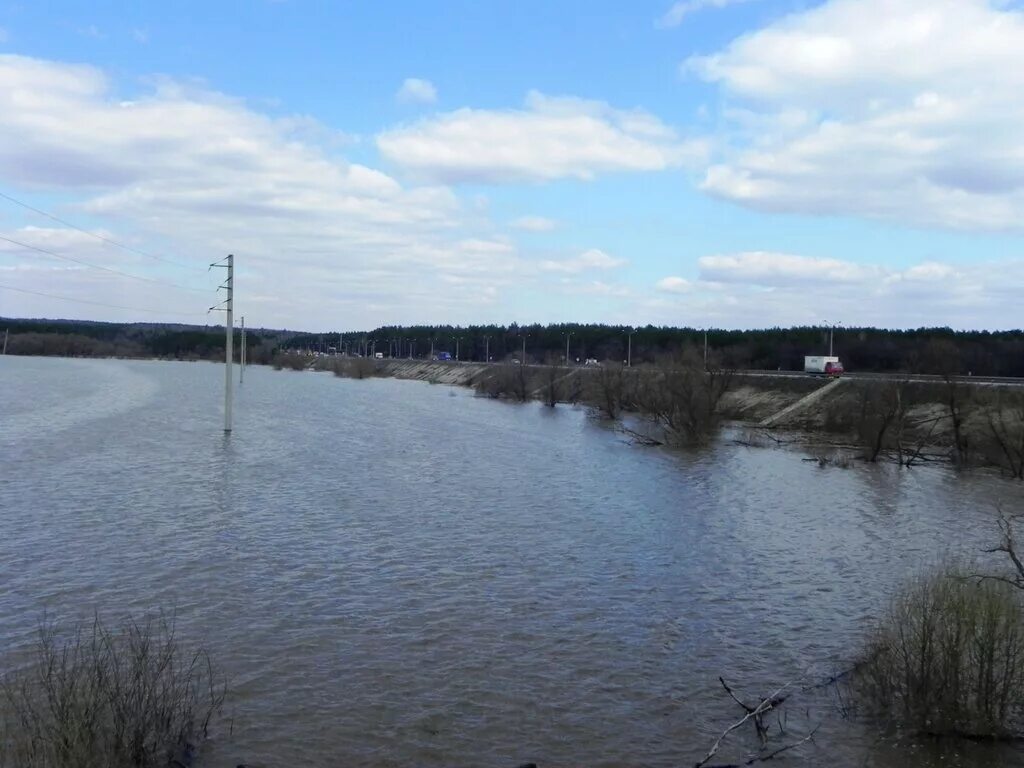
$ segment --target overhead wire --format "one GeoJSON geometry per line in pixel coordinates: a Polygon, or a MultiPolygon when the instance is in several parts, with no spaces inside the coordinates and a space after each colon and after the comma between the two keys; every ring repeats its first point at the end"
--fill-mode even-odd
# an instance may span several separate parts
{"type": "Polygon", "coordinates": [[[57,253],[48,249],[39,247],[0,235],[0,239],[14,245],[59,259],[64,260],[132,279],[196,293],[207,294],[207,290],[181,285],[167,281],[136,275],[112,268],[96,264],[77,258],[57,253]]]}
{"type": "Polygon", "coordinates": [[[194,264],[188,264],[147,252],[116,240],[80,227],[62,218],[31,205],[0,191],[0,197],[33,212],[87,235],[114,246],[139,255],[165,263],[192,269],[199,266],[194,264]]]}
{"type": "Polygon", "coordinates": [[[209,313],[170,312],[148,308],[133,307],[65,296],[44,292],[21,288],[0,283],[0,289],[66,301],[131,311],[159,314],[191,317],[205,315],[209,313]]]}
{"type": "MultiPolygon", "coordinates": [[[[0,197],[19,206],[93,238],[132,253],[164,263],[191,269],[197,268],[196,264],[188,264],[151,253],[111,238],[83,228],[67,220],[0,191],[0,197]]],[[[132,279],[206,295],[210,289],[202,289],[133,274],[62,254],[0,235],[0,239],[14,245],[52,257],[132,279]]],[[[156,310],[130,307],[61,296],[3,285],[0,288],[63,300],[128,310],[160,313],[156,310]]],[[[220,306],[219,304],[207,310],[206,315],[220,306]]]]}

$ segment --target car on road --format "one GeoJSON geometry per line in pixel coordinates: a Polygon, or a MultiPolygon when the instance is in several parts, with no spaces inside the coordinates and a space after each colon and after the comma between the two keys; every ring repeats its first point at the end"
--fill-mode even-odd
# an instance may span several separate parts
{"type": "Polygon", "coordinates": [[[821,374],[828,376],[839,376],[843,374],[844,370],[842,363],[838,357],[830,356],[805,356],[804,373],[821,374]]]}

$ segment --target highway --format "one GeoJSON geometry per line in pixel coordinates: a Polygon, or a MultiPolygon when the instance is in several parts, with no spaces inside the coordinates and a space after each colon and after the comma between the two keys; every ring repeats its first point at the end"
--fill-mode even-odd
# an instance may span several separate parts
{"type": "MultiPolygon", "coordinates": [[[[946,381],[943,376],[932,374],[889,373],[871,372],[852,372],[848,371],[843,373],[841,378],[862,381],[879,381],[884,382],[903,381],[920,382],[940,384],[946,381]]],[[[955,383],[976,386],[1015,387],[1024,386],[1024,378],[983,376],[954,376],[951,380],[955,383]]],[[[808,378],[823,379],[828,378],[821,374],[806,373],[802,371],[735,370],[735,375],[743,376],[773,378],[808,378]]]]}
{"type": "MultiPolygon", "coordinates": [[[[945,382],[944,376],[933,374],[890,373],[846,371],[842,374],[841,379],[860,381],[877,381],[882,382],[905,381],[941,384],[945,382]]],[[[954,376],[951,381],[961,384],[975,386],[1010,387],[1024,387],[1024,378],[1014,377],[974,376],[954,376]]],[[[736,376],[766,378],[804,378],[822,380],[828,380],[827,375],[788,370],[769,370],[743,369],[730,372],[736,376]]],[[[486,363],[479,361],[454,360],[444,361],[428,361],[416,358],[385,358],[394,362],[429,363],[450,366],[479,366],[486,365],[495,366],[511,364],[505,361],[493,361],[486,363]]],[[[525,367],[537,369],[552,367],[562,368],[567,366],[530,363],[525,367]]],[[[569,367],[585,371],[597,371],[599,366],[574,365],[569,367]]],[[[655,370],[648,364],[638,364],[633,367],[639,372],[655,370]]]]}

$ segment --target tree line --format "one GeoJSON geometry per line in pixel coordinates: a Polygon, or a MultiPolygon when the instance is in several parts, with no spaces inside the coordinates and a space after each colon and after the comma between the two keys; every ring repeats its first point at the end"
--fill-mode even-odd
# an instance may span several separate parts
{"type": "MultiPolygon", "coordinates": [[[[529,364],[565,360],[567,348],[570,362],[596,360],[649,364],[688,349],[702,355],[704,348],[725,368],[771,370],[800,370],[805,355],[828,354],[830,328],[806,327],[737,330],[589,324],[513,325],[475,325],[463,327],[446,325],[385,326],[363,331],[308,333],[260,328],[247,330],[249,358],[252,363],[270,363],[277,351],[300,351],[427,359],[445,352],[463,361],[507,361],[524,357],[529,364]]],[[[955,331],[949,328],[889,329],[844,327],[832,329],[832,347],[848,370],[1024,377],[1024,331],[955,331]]],[[[153,357],[180,359],[222,359],[226,341],[223,326],[12,319],[0,321],[0,330],[9,329],[8,354],[39,355],[153,357]]],[[[236,348],[241,334],[236,328],[236,348]]]]}
{"type": "Polygon", "coordinates": [[[386,356],[424,358],[444,352],[465,361],[506,361],[524,356],[529,364],[565,359],[567,347],[570,362],[592,359],[640,364],[651,363],[684,350],[708,351],[725,368],[769,370],[801,370],[804,356],[828,354],[832,334],[832,349],[849,370],[1024,377],[1024,331],[957,331],[947,328],[892,329],[799,327],[739,330],[680,328],[664,326],[629,327],[592,324],[513,325],[452,326],[382,326],[371,331],[295,335],[285,345],[290,350],[335,351],[364,355],[379,352],[386,356]]]}
{"type": "MultiPolygon", "coordinates": [[[[226,341],[225,327],[148,323],[114,323],[85,321],[0,319],[0,334],[7,332],[7,354],[49,356],[151,358],[190,360],[223,360],[226,341]]],[[[254,363],[268,363],[289,334],[283,331],[247,330],[248,359],[254,363]]],[[[241,341],[240,330],[235,329],[235,342],[236,355],[241,341]]]]}

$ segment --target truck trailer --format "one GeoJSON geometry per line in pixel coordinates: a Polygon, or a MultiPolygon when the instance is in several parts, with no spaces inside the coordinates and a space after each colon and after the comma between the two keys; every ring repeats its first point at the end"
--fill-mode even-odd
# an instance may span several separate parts
{"type": "Polygon", "coordinates": [[[821,374],[831,376],[837,376],[842,374],[844,370],[839,358],[834,356],[805,356],[804,371],[808,373],[821,374]]]}

